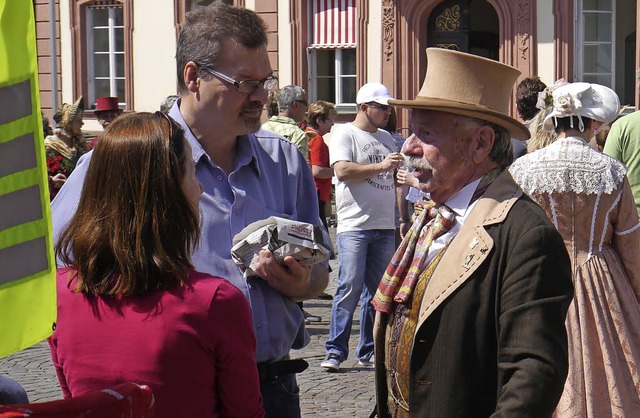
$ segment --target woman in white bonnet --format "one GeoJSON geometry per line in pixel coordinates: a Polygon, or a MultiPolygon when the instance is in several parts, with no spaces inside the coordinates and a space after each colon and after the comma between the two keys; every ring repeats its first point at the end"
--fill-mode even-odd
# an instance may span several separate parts
{"type": "Polygon", "coordinates": [[[546,130],[557,132],[558,140],[515,161],[510,170],[514,178],[525,192],[544,209],[563,237],[572,261],[575,295],[567,315],[566,323],[569,345],[569,372],[562,397],[553,416],[560,417],[624,417],[639,416],[640,406],[640,260],[640,226],[625,168],[620,162],[591,148],[588,143],[603,125],[612,122],[619,113],[619,99],[614,91],[601,85],[585,83],[571,83],[552,91],[553,108],[544,121],[546,130]]]}

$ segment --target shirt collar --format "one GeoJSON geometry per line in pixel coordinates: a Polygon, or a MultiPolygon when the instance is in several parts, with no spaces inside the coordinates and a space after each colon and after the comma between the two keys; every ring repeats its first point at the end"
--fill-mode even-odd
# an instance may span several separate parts
{"type": "MultiPolygon", "coordinates": [[[[215,165],[193,133],[182,116],[179,108],[181,99],[177,99],[168,115],[181,125],[184,130],[186,139],[189,141],[192,149],[192,157],[196,164],[201,160],[204,156],[211,165],[215,165]]],[[[257,162],[256,152],[251,138],[251,134],[237,137],[237,143],[238,152],[235,165],[236,169],[245,165],[251,165],[259,177],[260,171],[257,162]]]]}
{"type": "Polygon", "coordinates": [[[464,217],[470,206],[470,203],[474,193],[480,182],[481,178],[478,179],[470,183],[465,186],[457,193],[445,202],[446,207],[447,206],[460,217],[464,217]]]}

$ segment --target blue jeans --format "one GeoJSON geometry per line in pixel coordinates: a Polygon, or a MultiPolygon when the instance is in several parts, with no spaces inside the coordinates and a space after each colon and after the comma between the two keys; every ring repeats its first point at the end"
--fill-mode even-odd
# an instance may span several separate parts
{"type": "Polygon", "coordinates": [[[263,400],[263,404],[265,412],[265,418],[300,418],[301,414],[299,398],[299,388],[297,384],[295,374],[288,374],[274,381],[265,381],[260,383],[263,400]]]}
{"type": "Polygon", "coordinates": [[[325,345],[327,353],[337,354],[342,362],[348,357],[349,349],[348,345],[351,332],[354,313],[360,298],[360,336],[355,355],[360,359],[365,358],[373,352],[373,326],[375,313],[370,303],[376,291],[383,274],[395,251],[395,230],[391,229],[386,230],[373,230],[341,232],[337,236],[338,257],[339,261],[338,284],[334,298],[332,308],[329,338],[325,345]]]}

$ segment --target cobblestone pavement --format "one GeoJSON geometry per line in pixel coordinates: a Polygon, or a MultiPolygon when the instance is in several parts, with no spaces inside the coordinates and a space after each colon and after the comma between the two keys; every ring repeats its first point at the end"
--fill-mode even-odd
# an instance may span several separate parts
{"type": "MultiPolygon", "coordinates": [[[[342,364],[338,373],[329,373],[320,368],[320,363],[325,356],[324,344],[328,336],[331,306],[332,302],[328,300],[312,299],[304,303],[305,310],[312,314],[321,316],[323,320],[306,326],[312,341],[303,349],[290,352],[293,358],[305,358],[311,366],[297,377],[300,388],[302,413],[302,417],[368,417],[375,403],[374,386],[374,369],[358,366],[355,354],[359,330],[358,312],[356,312],[350,341],[350,358],[342,364]]],[[[47,342],[42,342],[31,347],[9,356],[0,359],[0,375],[6,375],[18,381],[27,391],[31,403],[62,398],[53,366],[51,362],[47,342]]],[[[333,269],[327,293],[334,294],[337,278],[337,260],[332,260],[331,265],[333,269]]]]}

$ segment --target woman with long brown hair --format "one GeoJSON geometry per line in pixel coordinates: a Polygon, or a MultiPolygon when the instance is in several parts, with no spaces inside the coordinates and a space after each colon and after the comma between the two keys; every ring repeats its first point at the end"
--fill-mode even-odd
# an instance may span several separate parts
{"type": "Polygon", "coordinates": [[[156,401],[156,417],[264,416],[254,355],[255,343],[248,302],[242,293],[226,280],[194,271],[189,256],[199,237],[199,203],[202,187],[196,177],[191,148],[178,124],[160,112],[123,115],[108,126],[94,150],[77,210],[60,239],[55,252],[67,267],[59,270],[57,275],[58,309],[57,327],[49,342],[53,359],[64,396],[73,397],[129,380],[152,387],[156,401]]]}

